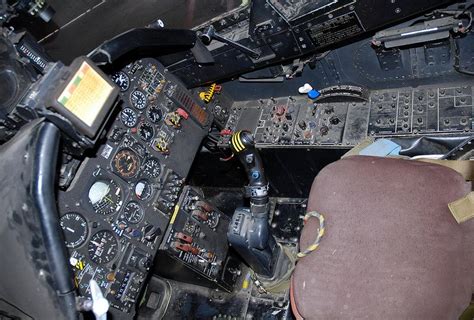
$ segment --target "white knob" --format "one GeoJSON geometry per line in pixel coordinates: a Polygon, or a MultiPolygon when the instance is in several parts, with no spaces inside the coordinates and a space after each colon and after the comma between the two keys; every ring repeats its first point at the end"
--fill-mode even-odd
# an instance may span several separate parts
{"type": "Polygon", "coordinates": [[[104,298],[99,286],[95,280],[91,279],[89,283],[93,303],[92,310],[96,318],[96,320],[106,320],[107,318],[107,312],[110,306],[108,300],[104,298]]]}
{"type": "Polygon", "coordinates": [[[312,86],[307,83],[306,82],[303,86],[298,89],[298,92],[301,94],[306,94],[313,89],[312,86]]]}

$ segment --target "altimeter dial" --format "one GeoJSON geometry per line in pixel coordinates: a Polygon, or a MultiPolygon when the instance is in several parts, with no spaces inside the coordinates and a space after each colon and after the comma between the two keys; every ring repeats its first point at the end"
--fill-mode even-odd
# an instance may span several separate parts
{"type": "Polygon", "coordinates": [[[117,254],[119,245],[117,240],[112,232],[107,230],[102,230],[93,235],[90,240],[88,246],[88,252],[91,260],[98,264],[104,264],[109,262],[113,260],[117,254]]]}

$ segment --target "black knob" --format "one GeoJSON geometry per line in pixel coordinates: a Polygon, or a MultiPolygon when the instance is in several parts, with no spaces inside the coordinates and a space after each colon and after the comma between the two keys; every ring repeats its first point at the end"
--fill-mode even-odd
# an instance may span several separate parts
{"type": "Polygon", "coordinates": [[[145,227],[145,240],[152,242],[156,239],[157,236],[161,234],[161,229],[156,227],[152,225],[147,225],[149,226],[145,227]]]}
{"type": "Polygon", "coordinates": [[[151,265],[151,260],[149,258],[145,257],[141,258],[139,261],[138,268],[144,271],[148,271],[150,269],[151,265]]]}
{"type": "Polygon", "coordinates": [[[298,122],[298,126],[303,130],[305,130],[307,127],[306,122],[303,120],[302,120],[298,122]]]}

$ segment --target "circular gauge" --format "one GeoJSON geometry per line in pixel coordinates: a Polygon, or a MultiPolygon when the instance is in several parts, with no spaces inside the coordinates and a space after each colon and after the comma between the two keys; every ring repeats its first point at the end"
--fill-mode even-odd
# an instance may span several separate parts
{"type": "Polygon", "coordinates": [[[146,96],[142,91],[136,90],[132,92],[130,96],[130,100],[133,106],[139,110],[142,110],[146,108],[147,104],[147,100],[146,96]]]}
{"type": "Polygon", "coordinates": [[[98,232],[92,236],[89,242],[88,248],[88,252],[90,257],[92,261],[98,264],[104,264],[112,261],[115,257],[118,251],[118,242],[114,235],[111,231],[104,230],[98,232]]]}
{"type": "Polygon", "coordinates": [[[157,106],[151,106],[147,111],[147,116],[151,122],[155,123],[159,123],[162,120],[163,116],[163,112],[161,108],[157,106]]]}
{"type": "Polygon", "coordinates": [[[121,92],[124,92],[128,90],[130,85],[130,79],[128,75],[124,72],[120,71],[118,72],[117,72],[111,76],[112,81],[116,83],[119,87],[121,92]]]}
{"type": "Polygon", "coordinates": [[[138,130],[138,134],[142,140],[146,141],[150,141],[153,138],[154,134],[154,129],[152,125],[146,122],[143,122],[139,125],[138,130]]]}
{"type": "Polygon", "coordinates": [[[147,176],[152,178],[156,178],[160,175],[161,171],[160,161],[156,158],[150,158],[144,163],[143,168],[143,173],[147,176]]]}
{"type": "Polygon", "coordinates": [[[113,167],[120,176],[127,178],[132,177],[136,175],[140,166],[140,161],[136,153],[130,149],[124,148],[117,152],[112,161],[113,167]]]}
{"type": "Polygon", "coordinates": [[[149,182],[146,180],[140,180],[135,186],[135,194],[139,200],[146,200],[150,198],[151,197],[153,193],[153,189],[149,182]]]}
{"type": "Polygon", "coordinates": [[[89,200],[95,212],[99,214],[105,215],[113,213],[119,210],[122,204],[121,197],[121,190],[113,180],[98,180],[90,187],[88,195],[89,200]]]}
{"type": "Polygon", "coordinates": [[[120,116],[121,122],[126,126],[130,128],[135,127],[138,121],[138,116],[136,112],[132,109],[130,108],[126,108],[122,110],[120,116]]]}
{"type": "Polygon", "coordinates": [[[86,240],[88,232],[87,222],[84,217],[77,213],[67,213],[60,218],[60,225],[63,231],[65,239],[66,246],[69,248],[76,248],[83,244],[86,240]]]}
{"type": "Polygon", "coordinates": [[[142,207],[136,202],[132,201],[127,204],[124,210],[123,214],[126,221],[132,224],[136,224],[140,222],[143,218],[144,217],[144,213],[142,207]]]}

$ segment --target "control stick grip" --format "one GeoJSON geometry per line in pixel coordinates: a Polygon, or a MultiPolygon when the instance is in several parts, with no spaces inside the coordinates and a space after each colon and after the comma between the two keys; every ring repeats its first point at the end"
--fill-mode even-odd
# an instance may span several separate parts
{"type": "Polygon", "coordinates": [[[255,146],[254,138],[250,132],[246,131],[238,131],[231,136],[230,143],[231,149],[238,157],[244,167],[248,177],[249,183],[246,188],[246,194],[250,197],[251,207],[251,212],[258,215],[267,214],[268,196],[268,182],[265,175],[262,160],[255,146]]]}

